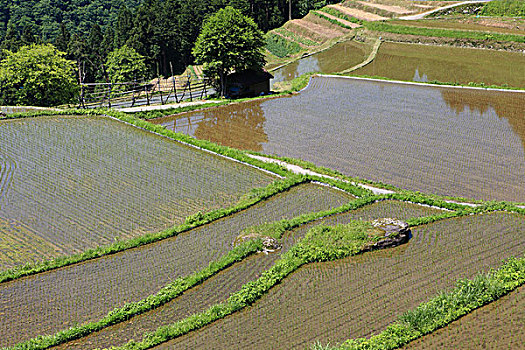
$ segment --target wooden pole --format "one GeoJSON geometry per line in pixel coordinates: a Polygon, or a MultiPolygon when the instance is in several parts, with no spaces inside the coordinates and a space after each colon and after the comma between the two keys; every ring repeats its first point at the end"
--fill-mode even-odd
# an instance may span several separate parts
{"type": "Polygon", "coordinates": [[[173,89],[175,97],[175,99],[176,103],[180,103],[179,102],[177,94],[176,85],[175,77],[173,71],[172,63],[171,61],[169,62],[171,74],[172,79],[173,89]]]}
{"type": "Polygon", "coordinates": [[[191,75],[188,75],[188,86],[190,97],[190,102],[192,102],[192,98],[191,83],[191,75]]]}

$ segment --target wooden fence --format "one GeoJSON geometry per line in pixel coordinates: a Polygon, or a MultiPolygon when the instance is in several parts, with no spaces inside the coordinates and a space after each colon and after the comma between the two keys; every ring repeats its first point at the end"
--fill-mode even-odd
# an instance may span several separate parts
{"type": "Polygon", "coordinates": [[[130,107],[154,104],[178,103],[184,100],[203,99],[210,91],[210,81],[206,78],[197,78],[190,75],[186,77],[172,77],[164,79],[159,78],[151,81],[145,82],[107,83],[84,83],[80,84],[79,108],[84,108],[107,107],[130,107]]]}

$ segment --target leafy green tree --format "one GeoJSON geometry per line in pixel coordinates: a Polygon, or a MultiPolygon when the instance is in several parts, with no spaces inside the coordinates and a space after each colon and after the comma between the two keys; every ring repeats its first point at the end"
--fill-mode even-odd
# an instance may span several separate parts
{"type": "Polygon", "coordinates": [[[126,45],[113,51],[109,54],[106,63],[106,68],[111,81],[112,83],[123,82],[129,82],[143,77],[146,72],[146,66],[144,56],[140,55],[136,50],[126,45]]]}
{"type": "Polygon", "coordinates": [[[4,58],[0,63],[0,104],[15,105],[25,105],[48,106],[58,105],[72,101],[77,94],[78,86],[75,77],[75,63],[64,58],[65,53],[58,51],[52,44],[41,45],[34,44],[27,46],[23,46],[15,53],[8,50],[4,51],[4,58]]]}
{"type": "Polygon", "coordinates": [[[265,42],[262,32],[251,18],[244,16],[240,11],[228,6],[209,17],[206,21],[193,50],[197,63],[203,64],[208,75],[213,74],[218,80],[218,85],[221,96],[224,96],[227,76],[230,72],[244,70],[250,68],[260,69],[265,63],[263,50],[265,42]]]}

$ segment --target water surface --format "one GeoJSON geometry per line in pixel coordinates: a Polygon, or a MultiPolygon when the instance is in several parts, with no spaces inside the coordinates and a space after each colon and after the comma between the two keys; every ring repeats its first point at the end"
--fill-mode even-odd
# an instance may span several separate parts
{"type": "Polygon", "coordinates": [[[338,170],[346,174],[392,184],[403,188],[445,195],[492,200],[525,201],[525,93],[520,93],[410,85],[339,78],[318,78],[312,80],[308,89],[292,97],[254,101],[154,121],[176,131],[238,148],[303,159],[338,170]]]}

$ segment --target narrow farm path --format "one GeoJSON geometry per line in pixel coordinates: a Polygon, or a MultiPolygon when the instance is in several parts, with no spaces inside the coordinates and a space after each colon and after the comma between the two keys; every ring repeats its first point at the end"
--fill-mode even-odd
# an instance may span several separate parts
{"type": "Polygon", "coordinates": [[[378,52],[381,45],[382,40],[378,38],[375,43],[369,56],[366,60],[359,64],[343,71],[342,71],[338,73],[346,74],[361,68],[367,65],[372,62],[375,58],[378,52]]]}
{"type": "Polygon", "coordinates": [[[444,10],[460,6],[469,4],[482,3],[493,1],[494,0],[478,0],[474,1],[464,1],[459,3],[448,5],[441,7],[425,12],[419,14],[400,17],[399,18],[399,19],[406,20],[417,20],[422,19],[428,15],[444,10]]]}

